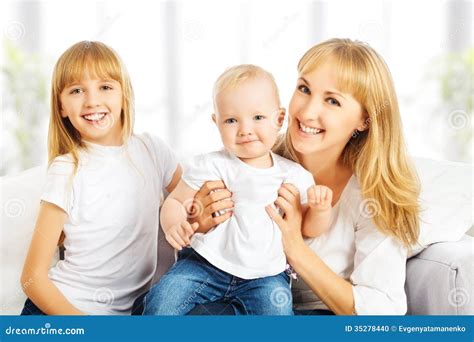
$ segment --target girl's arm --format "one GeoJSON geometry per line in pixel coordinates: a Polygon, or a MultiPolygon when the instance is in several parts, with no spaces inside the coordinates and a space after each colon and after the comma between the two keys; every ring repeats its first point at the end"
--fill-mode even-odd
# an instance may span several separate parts
{"type": "Polygon", "coordinates": [[[83,315],[83,313],[73,306],[65,297],[48,277],[48,273],[52,258],[56,250],[58,241],[67,217],[67,213],[55,205],[44,201],[40,205],[39,214],[33,236],[24,266],[21,278],[22,287],[25,293],[34,303],[40,310],[49,315],[83,315]]]}
{"type": "Polygon", "coordinates": [[[168,192],[169,193],[173,192],[173,191],[181,179],[182,173],[182,169],[180,165],[178,165],[173,175],[172,179],[166,189],[168,192]]]}
{"type": "Polygon", "coordinates": [[[267,212],[280,228],[282,235],[282,239],[284,250],[289,262],[299,275],[312,290],[328,307],[332,311],[336,314],[343,315],[349,315],[354,314],[354,298],[352,288],[352,284],[341,277],[331,270],[304,242],[301,230],[301,223],[302,223],[299,193],[297,189],[290,184],[284,184],[285,192],[279,192],[279,196],[275,204],[279,206],[284,212],[284,218],[277,213],[271,206],[266,207],[267,212]]]}

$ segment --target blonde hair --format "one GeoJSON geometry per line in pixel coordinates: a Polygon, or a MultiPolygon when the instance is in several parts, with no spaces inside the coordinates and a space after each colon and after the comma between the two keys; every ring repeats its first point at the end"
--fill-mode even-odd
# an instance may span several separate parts
{"type": "MultiPolygon", "coordinates": [[[[367,129],[361,132],[357,131],[345,146],[341,156],[344,164],[350,167],[358,179],[364,200],[375,203],[376,209],[374,213],[373,221],[381,232],[397,238],[407,247],[416,243],[419,235],[419,204],[420,184],[416,172],[408,158],[402,132],[402,125],[397,98],[390,72],[383,59],[371,47],[364,43],[347,39],[331,39],[314,46],[304,54],[298,65],[298,72],[302,74],[310,72],[329,60],[338,74],[338,89],[352,94],[362,107],[367,116],[365,123],[367,129]]],[[[275,148],[276,152],[290,159],[298,161],[288,130],[285,136],[281,137],[275,148]]]]}
{"type": "Polygon", "coordinates": [[[258,66],[250,64],[242,64],[240,65],[234,66],[227,69],[222,73],[214,83],[213,92],[213,101],[215,110],[217,110],[216,101],[219,93],[229,88],[233,87],[246,81],[246,80],[253,79],[257,78],[258,76],[262,76],[266,78],[271,82],[274,88],[279,103],[280,101],[279,92],[277,87],[276,82],[272,74],[264,69],[258,66]]]}
{"type": "Polygon", "coordinates": [[[133,133],[134,101],[133,91],[128,73],[119,56],[115,51],[103,43],[94,41],[83,41],[73,45],[64,52],[55,65],[52,78],[51,105],[51,113],[48,137],[48,160],[50,165],[57,156],[70,153],[74,163],[74,174],[77,170],[78,164],[78,150],[87,148],[78,132],[68,119],[61,116],[61,108],[60,95],[64,88],[70,84],[79,81],[83,78],[86,71],[97,77],[112,79],[120,83],[122,90],[122,107],[121,118],[123,143],[125,143],[133,133]]]}

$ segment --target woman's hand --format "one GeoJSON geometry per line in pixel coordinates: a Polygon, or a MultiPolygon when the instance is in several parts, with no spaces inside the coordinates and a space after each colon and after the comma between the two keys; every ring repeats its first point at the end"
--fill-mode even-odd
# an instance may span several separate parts
{"type": "Polygon", "coordinates": [[[225,184],[221,181],[209,181],[204,184],[194,197],[194,202],[192,212],[188,214],[190,224],[191,223],[197,223],[200,225],[196,232],[205,233],[214,227],[230,218],[233,212],[230,210],[234,207],[234,203],[231,199],[232,194],[225,186],[225,184]],[[218,212],[226,209],[226,212],[221,215],[218,212]]]}
{"type": "Polygon", "coordinates": [[[275,201],[275,205],[282,210],[283,216],[278,213],[272,206],[267,206],[266,211],[279,227],[282,233],[282,241],[285,253],[288,255],[291,251],[301,243],[305,244],[303,238],[301,231],[302,219],[302,213],[299,190],[291,184],[285,183],[279,188],[277,201],[275,201]]]}

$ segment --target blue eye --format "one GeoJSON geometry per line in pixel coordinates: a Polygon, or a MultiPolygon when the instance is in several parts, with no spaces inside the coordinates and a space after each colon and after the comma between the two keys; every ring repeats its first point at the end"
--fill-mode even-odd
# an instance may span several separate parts
{"type": "Polygon", "coordinates": [[[299,91],[305,94],[309,94],[311,93],[308,87],[304,85],[299,85],[297,88],[299,91]]]}
{"type": "Polygon", "coordinates": [[[74,88],[76,89],[72,89],[70,92],[70,94],[78,94],[83,91],[81,90],[83,89],[78,88],[74,88]]]}
{"type": "Polygon", "coordinates": [[[237,122],[237,120],[233,118],[228,118],[230,119],[227,119],[223,122],[227,124],[231,124],[237,122]]]}
{"type": "Polygon", "coordinates": [[[339,106],[339,107],[341,106],[339,102],[340,101],[335,100],[337,99],[332,98],[328,98],[327,100],[329,104],[339,106]]]}
{"type": "Polygon", "coordinates": [[[257,115],[253,118],[258,121],[265,119],[266,118],[262,115],[257,115]]]}

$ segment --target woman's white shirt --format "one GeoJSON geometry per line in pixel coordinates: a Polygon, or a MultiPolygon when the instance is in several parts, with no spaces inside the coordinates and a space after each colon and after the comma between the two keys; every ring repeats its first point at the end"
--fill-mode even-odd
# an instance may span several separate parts
{"type": "MultiPolygon", "coordinates": [[[[406,313],[407,307],[406,295],[404,288],[406,272],[407,249],[395,239],[380,232],[374,224],[372,219],[380,209],[376,201],[372,199],[363,200],[357,179],[353,174],[333,209],[333,215],[330,229],[324,234],[317,238],[306,240],[307,245],[338,275],[351,282],[355,304],[355,313],[359,315],[402,315],[406,313]]],[[[292,286],[295,309],[329,309],[300,278],[292,286]]]]}

